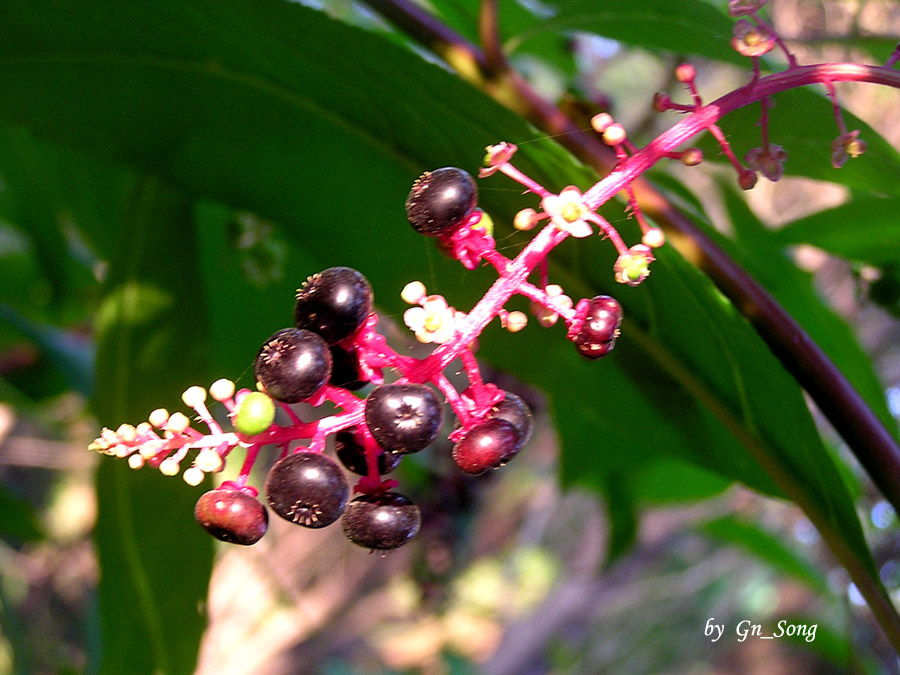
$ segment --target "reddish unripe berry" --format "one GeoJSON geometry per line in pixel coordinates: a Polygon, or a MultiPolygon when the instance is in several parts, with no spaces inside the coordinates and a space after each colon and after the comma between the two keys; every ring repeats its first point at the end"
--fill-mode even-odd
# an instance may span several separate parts
{"type": "Polygon", "coordinates": [[[476,475],[503,465],[516,454],[521,446],[519,442],[519,434],[511,423],[503,419],[496,418],[487,420],[469,430],[466,434],[453,448],[452,457],[457,466],[465,473],[476,475]]]}
{"type": "Polygon", "coordinates": [[[490,409],[487,415],[488,419],[500,419],[510,423],[516,431],[518,440],[516,450],[517,452],[530,438],[533,424],[531,411],[526,403],[517,395],[507,391],[502,401],[490,409]]]}
{"type": "Polygon", "coordinates": [[[419,530],[421,523],[420,509],[406,496],[393,492],[385,492],[374,495],[364,495],[356,498],[348,504],[342,520],[342,527],[345,535],[351,542],[365,548],[377,550],[390,550],[398,548],[409,541],[419,530]]]}
{"type": "Polygon", "coordinates": [[[615,340],[618,336],[622,318],[622,307],[613,297],[602,295],[593,298],[589,301],[583,324],[574,339],[576,347],[580,354],[591,359],[597,359],[605,355],[613,349],[615,340]]]}
{"type": "Polygon", "coordinates": [[[249,494],[240,490],[220,488],[207,492],[200,497],[195,505],[194,514],[196,520],[205,530],[218,539],[225,542],[242,545],[253,545],[267,532],[268,516],[267,511],[260,502],[249,494]]]}

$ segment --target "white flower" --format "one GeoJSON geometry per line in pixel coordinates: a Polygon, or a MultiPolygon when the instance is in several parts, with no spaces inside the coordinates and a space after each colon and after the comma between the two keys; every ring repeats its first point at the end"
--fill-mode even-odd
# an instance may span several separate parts
{"type": "Polygon", "coordinates": [[[421,306],[409,308],[404,314],[404,322],[415,334],[416,338],[423,343],[430,343],[441,344],[452,339],[456,332],[457,324],[466,316],[449,306],[444,298],[439,295],[432,295],[422,299],[421,306]]]}
{"type": "Polygon", "coordinates": [[[565,188],[557,195],[550,195],[544,198],[541,203],[542,208],[550,217],[553,224],[559,229],[567,232],[576,238],[583,238],[591,235],[593,231],[585,216],[590,213],[581,198],[581,193],[576,187],[570,186],[565,188]]]}

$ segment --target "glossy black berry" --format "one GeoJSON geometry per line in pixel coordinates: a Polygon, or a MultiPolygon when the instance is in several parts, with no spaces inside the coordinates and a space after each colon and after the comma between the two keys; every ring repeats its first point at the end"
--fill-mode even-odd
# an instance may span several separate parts
{"type": "Polygon", "coordinates": [[[589,302],[583,325],[581,329],[574,338],[575,345],[580,354],[590,359],[597,359],[605,355],[613,349],[622,319],[622,308],[618,301],[609,296],[602,295],[592,298],[589,302]]]}
{"type": "Polygon", "coordinates": [[[288,455],[277,462],[270,470],[266,480],[266,492],[268,505],[281,517],[296,524],[310,528],[322,528],[334,522],[341,516],[348,498],[348,485],[342,470],[334,461],[320,453],[310,452],[299,452],[288,455]]]}
{"type": "Polygon", "coordinates": [[[432,236],[450,233],[473,211],[477,203],[477,188],[475,182],[467,172],[459,168],[448,167],[426,172],[415,181],[406,201],[406,214],[411,225],[420,233],[432,236]]]}
{"type": "Polygon", "coordinates": [[[529,440],[532,432],[532,413],[527,404],[518,396],[510,392],[504,392],[504,399],[490,410],[486,416],[490,419],[500,419],[509,422],[515,430],[518,436],[517,451],[529,440]]]}
{"type": "MultiPolygon", "coordinates": [[[[359,475],[368,475],[368,466],[362,438],[355,432],[356,426],[335,433],[335,448],[336,456],[347,469],[359,475]]],[[[397,467],[402,459],[401,455],[379,449],[380,451],[377,461],[378,471],[380,475],[388,474],[397,467]]]]}
{"type": "Polygon", "coordinates": [[[264,506],[255,498],[249,494],[240,490],[220,488],[207,492],[200,497],[195,505],[194,514],[196,520],[205,530],[218,539],[225,542],[242,545],[253,545],[267,532],[268,515],[264,506]]]}
{"type": "Polygon", "coordinates": [[[297,327],[315,332],[329,344],[334,344],[352,335],[364,322],[372,310],[373,294],[367,279],[359,271],[345,267],[333,267],[311,276],[297,292],[294,310],[294,316],[297,327]]]}
{"type": "Polygon", "coordinates": [[[424,448],[436,438],[442,422],[442,407],[436,395],[428,386],[421,384],[386,384],[375,388],[369,395],[365,404],[365,422],[376,442],[385,450],[402,454],[416,452],[424,448]]]}
{"type": "Polygon", "coordinates": [[[348,504],[342,520],[343,533],[352,542],[367,549],[386,550],[396,549],[410,540],[419,530],[421,523],[420,509],[408,498],[396,492],[386,492],[378,495],[365,495],[355,498],[348,504]]]}
{"type": "Polygon", "coordinates": [[[519,442],[519,435],[511,423],[501,419],[489,419],[469,430],[466,434],[453,448],[452,457],[457,466],[466,473],[476,475],[505,464],[516,454],[521,446],[519,442]]]}
{"type": "Polygon", "coordinates": [[[288,328],[273,334],[264,344],[257,356],[254,366],[255,376],[270,397],[286,403],[295,403],[308,399],[320,389],[329,379],[331,372],[331,354],[327,345],[318,335],[309,331],[295,328],[288,328]]]}
{"type": "Polygon", "coordinates": [[[330,384],[350,390],[357,390],[368,384],[359,371],[359,363],[356,349],[345,349],[335,344],[330,348],[332,359],[332,365],[331,376],[329,380],[330,384]]]}

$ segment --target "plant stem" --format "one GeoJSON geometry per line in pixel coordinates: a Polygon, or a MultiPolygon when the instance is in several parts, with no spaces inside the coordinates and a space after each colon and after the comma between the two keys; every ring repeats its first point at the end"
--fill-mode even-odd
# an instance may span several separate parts
{"type": "MultiPolygon", "coordinates": [[[[526,117],[550,133],[560,134],[557,140],[579,158],[608,176],[584,194],[586,200],[598,205],[630,183],[633,187],[640,208],[665,228],[679,234],[672,243],[701,269],[751,322],[777,358],[807,392],[859,460],[886,499],[900,512],[900,447],[849,382],[825,354],[785,310],[690,219],[640,176],[668,151],[674,149],[732,111],[785,90],[821,82],[858,81],[900,88],[900,72],[885,67],[854,64],[817,64],[797,67],[761,78],[714,101],[679,122],[630,159],[623,167],[616,167],[617,160],[612,151],[559,112],[557,108],[537,98],[528,85],[516,77],[511,84],[521,90],[519,100],[526,117]]],[[[481,81],[502,76],[488,67],[488,61],[479,49],[406,0],[367,0],[369,5],[394,22],[410,36],[442,55],[450,48],[471,55],[472,63],[480,68],[481,81]]]]}
{"type": "MultiPolygon", "coordinates": [[[[624,163],[620,163],[611,150],[552,105],[540,98],[509,66],[505,59],[488,59],[480,49],[407,0],[365,0],[369,5],[414,39],[442,57],[465,78],[557,139],[566,149],[607,176],[584,194],[585,199],[598,206],[627,185],[632,185],[639,207],[666,229],[679,235],[671,238],[680,252],[706,274],[756,329],[776,357],[806,391],[858,459],[885,498],[900,512],[900,449],[894,435],[887,430],[841,372],[788,313],[692,221],[641,176],[670,150],[712,126],[723,115],[784,90],[812,84],[846,81],[868,82],[900,89],[900,72],[884,67],[849,64],[794,65],[782,72],[755,79],[747,86],[731,92],[686,117],[624,163]]],[[[854,579],[895,648],[900,652],[900,619],[889,599],[858,558],[803,499],[802,491],[787,491],[814,518],[833,551],[854,579]]]]}

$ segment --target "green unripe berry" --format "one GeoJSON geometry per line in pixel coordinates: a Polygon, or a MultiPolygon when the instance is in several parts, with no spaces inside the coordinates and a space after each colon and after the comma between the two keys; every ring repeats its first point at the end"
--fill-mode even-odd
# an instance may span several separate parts
{"type": "Polygon", "coordinates": [[[269,396],[261,392],[251,392],[244,397],[235,409],[233,423],[236,430],[240,433],[247,436],[254,436],[267,430],[273,423],[276,411],[274,402],[269,396]]]}

